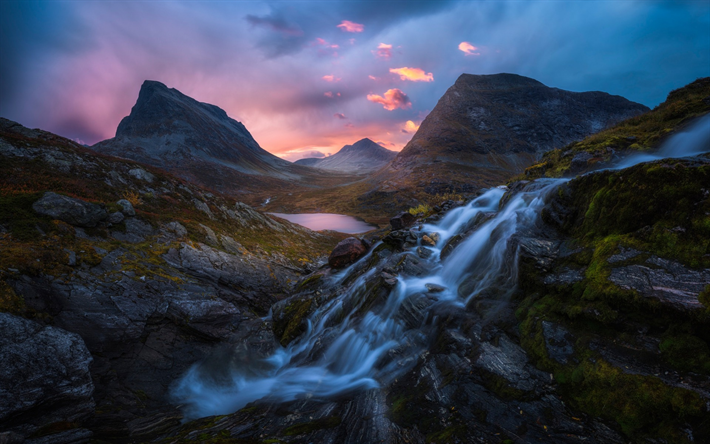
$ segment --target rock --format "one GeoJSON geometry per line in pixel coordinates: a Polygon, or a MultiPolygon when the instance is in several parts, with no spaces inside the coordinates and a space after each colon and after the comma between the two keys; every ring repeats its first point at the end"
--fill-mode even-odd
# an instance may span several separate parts
{"type": "Polygon", "coordinates": [[[422,247],[417,247],[416,252],[419,257],[425,259],[429,258],[432,254],[432,250],[422,247]]]}
{"type": "Polygon", "coordinates": [[[695,270],[687,269],[680,263],[653,256],[645,261],[647,265],[635,265],[613,268],[608,279],[622,289],[635,290],[643,297],[656,299],[664,304],[683,311],[700,309],[704,308],[698,299],[698,295],[710,281],[710,270],[695,270]]]}
{"type": "Polygon", "coordinates": [[[429,292],[435,293],[442,292],[446,290],[446,287],[431,283],[426,283],[425,286],[429,292]]]}
{"type": "Polygon", "coordinates": [[[414,223],[415,219],[413,215],[408,212],[403,212],[390,219],[390,224],[393,230],[399,230],[410,227],[414,223]]]}
{"type": "Polygon", "coordinates": [[[584,278],[584,270],[578,270],[572,269],[565,267],[558,273],[552,273],[544,276],[543,283],[547,285],[566,286],[572,285],[577,282],[581,282],[584,278]]]}
{"type": "Polygon", "coordinates": [[[564,365],[568,363],[568,358],[574,354],[574,349],[572,344],[568,338],[572,338],[567,330],[561,326],[548,321],[543,321],[542,324],[545,343],[549,357],[564,365]]]}
{"type": "Polygon", "coordinates": [[[126,199],[122,199],[118,201],[117,200],[117,204],[122,207],[122,212],[125,216],[132,217],[136,215],[135,211],[131,202],[126,199]]]}
{"type": "Polygon", "coordinates": [[[211,246],[216,247],[220,245],[220,244],[214,231],[210,228],[202,224],[199,224],[205,233],[207,243],[211,246]]]}
{"type": "Polygon", "coordinates": [[[579,171],[584,170],[587,166],[589,160],[593,158],[593,155],[587,152],[582,152],[577,154],[572,158],[570,168],[573,171],[579,171]]]}
{"type": "Polygon", "coordinates": [[[150,183],[155,179],[154,175],[140,168],[136,168],[128,171],[128,174],[138,179],[143,180],[150,183]]]}
{"type": "Polygon", "coordinates": [[[183,237],[187,235],[188,233],[187,229],[181,224],[177,221],[173,221],[165,225],[165,228],[179,237],[183,237]]]}
{"type": "Polygon", "coordinates": [[[435,232],[432,232],[431,234],[430,232],[428,236],[436,243],[440,240],[440,236],[439,233],[435,232]]]}
{"type": "Polygon", "coordinates": [[[329,265],[334,268],[341,268],[354,262],[366,253],[367,249],[361,240],[354,237],[350,237],[338,243],[330,255],[328,261],[329,265]]]}
{"type": "Polygon", "coordinates": [[[421,240],[423,244],[433,247],[437,244],[436,243],[432,238],[427,235],[423,235],[425,236],[422,236],[421,240]]]}
{"type": "Polygon", "coordinates": [[[202,201],[197,199],[193,199],[193,203],[194,203],[196,209],[205,213],[210,219],[214,219],[214,216],[209,207],[206,203],[202,201]]]}
{"type": "Polygon", "coordinates": [[[151,225],[136,218],[129,218],[124,220],[126,228],[124,232],[117,231],[115,230],[111,232],[112,237],[123,242],[136,243],[144,242],[148,236],[153,235],[153,229],[151,225]]]}
{"type": "Polygon", "coordinates": [[[53,422],[77,422],[92,414],[94,407],[93,395],[94,387],[89,370],[92,357],[80,336],[55,327],[46,326],[6,313],[0,313],[0,388],[0,422],[22,415],[29,424],[25,424],[28,430],[53,422]]]}
{"type": "Polygon", "coordinates": [[[464,236],[457,234],[449,239],[441,250],[440,257],[443,260],[447,258],[454,250],[458,244],[464,240],[464,236]]]}
{"type": "Polygon", "coordinates": [[[46,192],[43,197],[36,201],[32,207],[34,211],[41,215],[50,217],[54,219],[60,220],[75,226],[84,227],[94,227],[100,222],[108,217],[107,211],[100,205],[58,194],[51,192],[46,192]]]}
{"type": "Polygon", "coordinates": [[[81,444],[88,443],[93,436],[94,435],[92,431],[84,428],[78,428],[69,430],[52,434],[24,441],[24,444],[81,444]]]}
{"type": "Polygon", "coordinates": [[[120,212],[114,212],[109,215],[107,221],[112,224],[118,224],[122,222],[124,220],[125,216],[120,212]]]}

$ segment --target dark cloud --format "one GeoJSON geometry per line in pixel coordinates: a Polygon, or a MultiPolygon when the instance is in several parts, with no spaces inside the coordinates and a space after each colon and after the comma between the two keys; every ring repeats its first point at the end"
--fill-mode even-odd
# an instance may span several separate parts
{"type": "Polygon", "coordinates": [[[283,34],[287,36],[292,36],[296,37],[304,35],[304,32],[298,27],[289,23],[284,18],[264,17],[259,17],[252,15],[247,15],[246,20],[251,24],[257,26],[262,26],[272,30],[283,34]]]}

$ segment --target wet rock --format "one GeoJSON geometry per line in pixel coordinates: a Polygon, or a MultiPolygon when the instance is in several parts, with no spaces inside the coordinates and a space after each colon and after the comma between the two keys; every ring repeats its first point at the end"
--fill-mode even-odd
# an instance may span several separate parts
{"type": "Polygon", "coordinates": [[[565,267],[559,273],[554,273],[546,274],[543,279],[543,283],[547,285],[565,286],[573,284],[577,282],[581,282],[584,278],[584,270],[580,270],[572,269],[565,267]]]}
{"type": "Polygon", "coordinates": [[[435,293],[442,292],[446,290],[446,287],[431,283],[426,283],[425,286],[429,292],[435,293]]]}
{"type": "Polygon", "coordinates": [[[430,249],[422,247],[417,247],[416,252],[419,257],[425,259],[429,258],[432,254],[432,252],[430,249]]]}
{"type": "Polygon", "coordinates": [[[607,259],[607,263],[613,264],[626,261],[631,259],[643,253],[632,248],[620,247],[620,253],[613,255],[607,259]]]}
{"type": "Polygon", "coordinates": [[[441,250],[440,257],[442,260],[447,258],[454,250],[455,248],[464,238],[462,235],[457,234],[449,239],[441,250]]]}
{"type": "Polygon", "coordinates": [[[549,357],[564,365],[568,363],[568,359],[574,354],[574,349],[572,344],[568,338],[572,338],[567,330],[561,326],[548,321],[543,321],[542,324],[545,343],[549,357]]]}
{"type": "Polygon", "coordinates": [[[440,236],[439,233],[435,232],[432,232],[431,234],[430,232],[428,236],[436,243],[440,240],[440,236]]]}
{"type": "Polygon", "coordinates": [[[608,279],[622,289],[635,290],[643,297],[654,298],[665,304],[684,311],[689,310],[702,309],[703,305],[698,301],[698,295],[710,281],[710,270],[695,270],[687,269],[680,263],[653,256],[645,261],[647,265],[631,265],[624,267],[613,268],[608,279]]]}
{"type": "Polygon", "coordinates": [[[407,228],[411,226],[415,221],[415,217],[408,212],[403,212],[390,219],[390,224],[393,230],[399,230],[407,228]]]}
{"type": "Polygon", "coordinates": [[[116,202],[120,207],[121,205],[122,210],[121,210],[124,215],[128,217],[132,217],[136,215],[136,213],[133,206],[131,202],[126,199],[122,199],[116,202]]]}
{"type": "Polygon", "coordinates": [[[354,237],[350,237],[338,243],[330,255],[328,261],[329,265],[334,268],[341,268],[354,262],[366,253],[367,249],[366,247],[360,239],[354,237]]]}
{"type": "Polygon", "coordinates": [[[528,364],[528,360],[527,355],[523,349],[514,343],[505,336],[500,336],[497,346],[488,342],[481,343],[481,353],[476,363],[479,366],[507,380],[511,386],[517,389],[525,391],[532,391],[540,383],[535,380],[540,378],[544,379],[545,375],[541,372],[528,364]]]}
{"type": "Polygon", "coordinates": [[[436,243],[432,238],[427,235],[423,235],[425,236],[422,236],[421,240],[423,244],[433,247],[437,244],[436,243]]]}
{"type": "Polygon", "coordinates": [[[94,404],[92,396],[94,387],[89,370],[92,357],[80,336],[55,327],[46,326],[6,313],[0,313],[0,412],[0,422],[6,422],[22,414],[23,424],[14,428],[30,431],[35,427],[58,421],[75,422],[83,420],[93,412],[94,404]]]}
{"type": "Polygon", "coordinates": [[[545,271],[549,270],[554,261],[558,255],[560,245],[560,241],[544,239],[535,237],[521,237],[517,239],[520,249],[520,253],[523,258],[532,261],[538,269],[545,271]]]}
{"type": "Polygon", "coordinates": [[[93,227],[108,217],[108,213],[102,206],[92,203],[47,191],[43,196],[32,205],[34,211],[41,215],[57,219],[75,226],[88,228],[93,227]]]}
{"type": "Polygon", "coordinates": [[[111,223],[112,224],[118,224],[122,222],[124,220],[125,216],[119,211],[112,213],[108,216],[107,222],[111,223]]]}
{"type": "Polygon", "coordinates": [[[571,172],[576,172],[583,171],[588,165],[588,161],[592,159],[594,156],[587,152],[580,152],[573,157],[571,161],[570,168],[571,172]]]}

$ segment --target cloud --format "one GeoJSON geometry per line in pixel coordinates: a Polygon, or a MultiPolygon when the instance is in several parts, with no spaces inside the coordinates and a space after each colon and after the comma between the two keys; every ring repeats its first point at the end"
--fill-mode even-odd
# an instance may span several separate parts
{"type": "Polygon", "coordinates": [[[331,91],[327,91],[329,92],[325,92],[324,95],[325,96],[329,98],[341,97],[341,93],[340,92],[334,93],[331,91]]]}
{"type": "Polygon", "coordinates": [[[335,113],[334,116],[335,117],[339,119],[340,119],[344,120],[348,118],[343,114],[341,113],[335,113]]]}
{"type": "Polygon", "coordinates": [[[377,144],[385,148],[391,147],[389,148],[396,147],[396,146],[394,143],[386,141],[378,141],[377,144]]]}
{"type": "Polygon", "coordinates": [[[354,33],[358,33],[363,32],[364,28],[364,24],[359,24],[351,21],[345,20],[343,20],[337,27],[346,32],[354,33]]]}
{"type": "Polygon", "coordinates": [[[251,24],[255,26],[259,26],[290,36],[300,36],[304,35],[304,31],[297,26],[289,24],[285,19],[272,17],[260,17],[252,15],[247,15],[246,20],[251,24]]]}
{"type": "Polygon", "coordinates": [[[389,60],[392,56],[392,45],[390,44],[380,43],[377,48],[377,50],[370,51],[377,57],[387,60],[389,60]]]}
{"type": "Polygon", "coordinates": [[[348,128],[354,128],[354,125],[350,122],[349,122],[344,125],[344,126],[348,128]]]}
{"type": "Polygon", "coordinates": [[[398,108],[405,109],[411,108],[412,104],[410,99],[405,93],[395,87],[386,91],[383,96],[372,94],[367,94],[367,100],[375,103],[379,103],[383,105],[384,109],[391,111],[398,108]]]}
{"type": "Polygon", "coordinates": [[[372,75],[368,75],[368,78],[372,80],[376,80],[374,81],[378,80],[377,77],[376,77],[372,75]]]}
{"type": "Polygon", "coordinates": [[[341,80],[341,78],[338,78],[333,75],[325,75],[321,78],[324,80],[328,82],[337,82],[341,80]]]}
{"type": "Polygon", "coordinates": [[[294,162],[301,159],[306,158],[323,158],[327,156],[323,152],[316,150],[309,150],[307,151],[294,151],[288,152],[280,156],[282,158],[289,161],[294,162]]]}
{"type": "Polygon", "coordinates": [[[468,42],[464,41],[459,44],[458,47],[459,50],[465,53],[465,55],[473,55],[477,56],[480,55],[480,52],[475,52],[479,50],[480,49],[468,42]]]}
{"type": "Polygon", "coordinates": [[[416,82],[421,81],[426,82],[430,82],[434,81],[433,73],[425,73],[425,71],[419,68],[401,67],[403,68],[392,68],[388,71],[399,75],[401,80],[408,80],[416,82]]]}
{"type": "Polygon", "coordinates": [[[406,134],[413,133],[414,133],[419,129],[420,125],[418,125],[414,122],[410,120],[409,120],[407,121],[406,121],[404,126],[401,130],[401,132],[406,134]]]}

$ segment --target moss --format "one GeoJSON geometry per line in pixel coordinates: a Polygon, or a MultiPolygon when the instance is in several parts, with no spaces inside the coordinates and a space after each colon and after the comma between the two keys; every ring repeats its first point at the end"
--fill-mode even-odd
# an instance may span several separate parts
{"type": "Polygon", "coordinates": [[[689,334],[670,334],[665,336],[659,346],[663,358],[666,362],[674,367],[683,371],[689,371],[710,374],[710,349],[707,343],[696,336],[689,334]]]}
{"type": "Polygon", "coordinates": [[[284,326],[279,323],[274,323],[274,332],[279,339],[282,346],[286,346],[297,337],[305,331],[304,318],[310,313],[313,300],[310,298],[302,298],[294,300],[284,308],[284,317],[288,320],[284,326]]]}
{"type": "Polygon", "coordinates": [[[0,195],[0,224],[8,227],[11,235],[16,239],[23,241],[39,240],[41,234],[37,227],[41,225],[47,228],[49,225],[50,219],[36,214],[32,208],[32,204],[41,197],[41,193],[22,193],[18,194],[0,195]]]}
{"type": "Polygon", "coordinates": [[[710,312],[710,284],[706,286],[705,286],[702,292],[699,294],[698,299],[700,303],[706,307],[709,312],[710,312]]]}
{"type": "Polygon", "coordinates": [[[23,312],[25,308],[25,303],[23,297],[16,294],[12,287],[4,281],[0,281],[0,312],[4,312],[14,314],[19,314],[23,312]]]}
{"type": "Polygon", "coordinates": [[[306,423],[295,424],[284,429],[283,435],[290,436],[309,434],[319,430],[325,429],[334,428],[340,425],[342,421],[339,416],[328,417],[322,418],[306,423]]]}
{"type": "MultiPolygon", "coordinates": [[[[568,373],[562,386],[573,401],[575,406],[592,415],[616,421],[627,436],[638,438],[644,435],[665,438],[672,442],[682,442],[685,440],[677,433],[685,422],[702,418],[705,414],[705,401],[696,393],[685,389],[667,386],[656,377],[626,374],[619,369],[600,359],[592,361],[587,359],[568,373]]],[[[563,377],[556,375],[559,380],[563,377]]]]}

